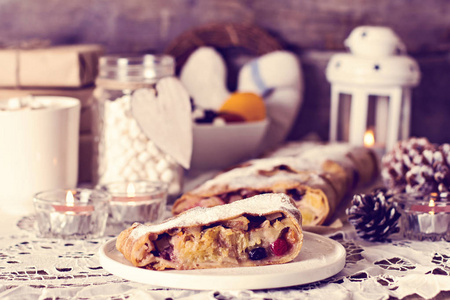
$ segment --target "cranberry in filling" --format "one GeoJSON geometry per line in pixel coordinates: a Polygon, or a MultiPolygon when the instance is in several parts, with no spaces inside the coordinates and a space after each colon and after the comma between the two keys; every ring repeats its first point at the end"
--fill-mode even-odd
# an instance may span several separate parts
{"type": "Polygon", "coordinates": [[[270,246],[272,253],[277,256],[281,256],[286,253],[286,252],[288,249],[288,244],[286,240],[281,238],[275,240],[270,246]]]}

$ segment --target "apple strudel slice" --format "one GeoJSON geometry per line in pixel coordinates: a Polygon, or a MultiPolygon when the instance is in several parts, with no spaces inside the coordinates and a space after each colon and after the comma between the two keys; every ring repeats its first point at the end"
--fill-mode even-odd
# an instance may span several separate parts
{"type": "Polygon", "coordinates": [[[326,170],[334,171],[340,168],[346,173],[350,182],[349,189],[366,185],[374,180],[378,176],[379,170],[379,160],[372,149],[361,146],[357,146],[346,143],[339,142],[331,143],[305,142],[291,141],[279,147],[270,153],[266,154],[264,158],[283,157],[291,157],[295,159],[306,160],[320,165],[326,170]]]}
{"type": "Polygon", "coordinates": [[[221,174],[205,182],[195,189],[184,194],[176,200],[172,208],[172,213],[176,215],[197,206],[206,207],[210,207],[230,203],[256,195],[268,193],[284,193],[290,196],[294,201],[295,205],[300,211],[302,215],[303,225],[309,226],[323,224],[332,213],[339,203],[340,199],[329,180],[314,171],[310,171],[298,172],[283,168],[267,171],[268,169],[255,168],[252,165],[244,167],[236,168],[221,174]]]}
{"type": "Polygon", "coordinates": [[[297,257],[302,246],[303,238],[301,223],[301,214],[293,204],[291,198],[284,194],[272,194],[259,195],[225,205],[208,208],[198,207],[187,211],[160,224],[148,226],[136,223],[119,234],[115,247],[134,265],[154,270],[176,269],[180,270],[231,267],[256,266],[287,263],[297,257]]]}

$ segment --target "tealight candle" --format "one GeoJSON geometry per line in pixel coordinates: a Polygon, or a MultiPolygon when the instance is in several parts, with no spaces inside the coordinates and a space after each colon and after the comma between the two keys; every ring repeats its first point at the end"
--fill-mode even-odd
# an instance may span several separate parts
{"type": "Polygon", "coordinates": [[[385,146],[378,143],[376,143],[374,130],[373,129],[369,129],[365,132],[364,136],[363,141],[365,147],[370,148],[376,153],[379,159],[381,159],[385,153],[385,146]]]}
{"type": "Polygon", "coordinates": [[[115,182],[104,184],[99,187],[101,190],[105,191],[111,195],[111,199],[109,209],[109,214],[108,225],[117,230],[122,230],[129,226],[135,222],[146,223],[157,223],[163,220],[165,215],[168,189],[168,185],[162,182],[148,181],[131,181],[129,182],[115,182]]]}
{"type": "Polygon", "coordinates": [[[80,239],[101,237],[105,232],[110,195],[100,190],[83,189],[65,190],[61,189],[59,190],[47,191],[36,194],[33,200],[35,208],[39,233],[41,237],[59,238],[68,239],[80,239]]]}
{"type": "Polygon", "coordinates": [[[450,241],[450,208],[449,193],[432,193],[428,195],[412,194],[404,194],[399,194],[394,196],[394,199],[401,214],[400,223],[400,230],[404,237],[421,240],[432,240],[434,241],[442,239],[450,241]]]}

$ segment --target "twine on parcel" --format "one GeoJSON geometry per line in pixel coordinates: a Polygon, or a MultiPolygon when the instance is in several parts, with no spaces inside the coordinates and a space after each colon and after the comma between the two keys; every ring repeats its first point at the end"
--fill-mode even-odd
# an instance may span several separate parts
{"type": "Polygon", "coordinates": [[[20,80],[20,51],[27,50],[42,49],[50,47],[51,41],[47,39],[31,39],[31,40],[4,42],[0,43],[0,49],[15,50],[15,58],[16,62],[15,67],[15,82],[14,87],[19,88],[21,87],[20,80]]]}

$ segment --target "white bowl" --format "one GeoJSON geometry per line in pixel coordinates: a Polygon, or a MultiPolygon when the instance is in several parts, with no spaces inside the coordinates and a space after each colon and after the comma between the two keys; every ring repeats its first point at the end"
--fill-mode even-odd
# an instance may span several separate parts
{"type": "Polygon", "coordinates": [[[260,146],[266,132],[269,123],[267,119],[262,121],[239,123],[231,123],[226,125],[220,126],[209,124],[193,124],[193,150],[191,164],[191,169],[200,170],[222,169],[254,157],[258,154],[260,146]]]}

